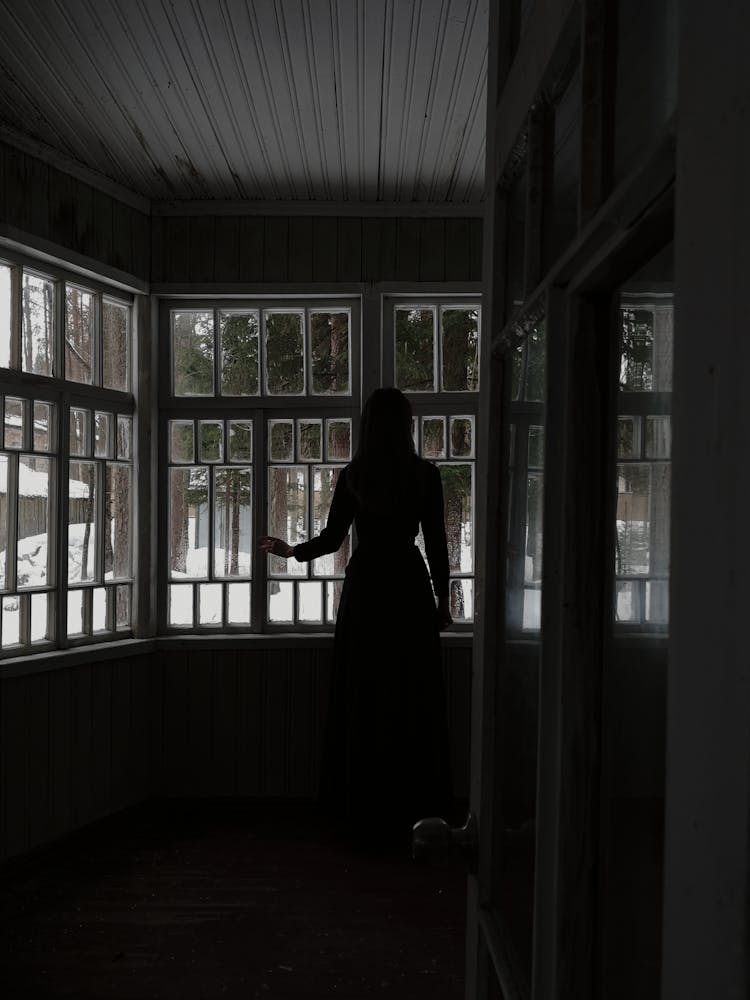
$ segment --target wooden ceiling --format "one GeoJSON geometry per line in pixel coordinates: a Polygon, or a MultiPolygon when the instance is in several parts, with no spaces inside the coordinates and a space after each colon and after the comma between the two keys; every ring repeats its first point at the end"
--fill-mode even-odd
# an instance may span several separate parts
{"type": "Polygon", "coordinates": [[[16,143],[33,142],[50,155],[81,165],[154,203],[189,200],[288,202],[371,202],[477,206],[483,199],[488,0],[0,0],[0,138],[16,143]]]}

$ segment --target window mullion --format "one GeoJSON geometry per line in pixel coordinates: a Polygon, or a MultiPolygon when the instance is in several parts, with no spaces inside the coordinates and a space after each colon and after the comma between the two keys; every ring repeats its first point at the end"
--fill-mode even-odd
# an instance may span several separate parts
{"type": "MultiPolygon", "coordinates": [[[[253,540],[266,533],[266,526],[268,520],[266,502],[266,476],[265,472],[267,457],[266,430],[262,410],[258,409],[253,412],[253,422],[252,426],[253,444],[252,452],[253,460],[253,540]]],[[[251,611],[252,627],[254,631],[263,631],[265,625],[267,600],[267,559],[260,556],[258,548],[254,543],[251,555],[251,577],[252,581],[251,600],[251,611]]]]}
{"type": "Polygon", "coordinates": [[[58,598],[55,606],[56,622],[56,635],[59,646],[64,649],[70,645],[67,634],[68,576],[68,560],[67,556],[69,509],[69,497],[65,479],[69,479],[70,393],[65,390],[60,396],[57,432],[58,456],[56,482],[55,515],[52,519],[56,525],[58,531],[55,548],[56,555],[54,570],[58,598]]]}

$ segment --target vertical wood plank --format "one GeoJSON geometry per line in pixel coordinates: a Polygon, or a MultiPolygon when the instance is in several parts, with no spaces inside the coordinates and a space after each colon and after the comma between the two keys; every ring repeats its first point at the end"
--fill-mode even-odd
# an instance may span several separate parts
{"type": "Polygon", "coordinates": [[[44,842],[51,836],[50,807],[50,721],[49,698],[49,675],[41,672],[22,679],[26,689],[28,765],[28,847],[44,842]]]}
{"type": "Polygon", "coordinates": [[[151,252],[150,216],[133,209],[131,213],[132,239],[132,272],[146,281],[150,280],[151,264],[150,258],[151,252]]]}
{"type": "Polygon", "coordinates": [[[238,282],[240,278],[240,233],[239,218],[234,216],[218,216],[215,220],[215,237],[214,278],[215,282],[238,282]]]}
{"type": "Polygon", "coordinates": [[[52,169],[50,173],[50,236],[53,241],[69,247],[74,246],[74,221],[75,179],[60,171],[52,169]]]}
{"type": "Polygon", "coordinates": [[[91,739],[92,757],[89,767],[90,779],[92,787],[92,819],[105,814],[112,799],[112,677],[111,663],[95,663],[91,670],[91,739]]]}
{"type": "Polygon", "coordinates": [[[289,280],[293,282],[304,283],[312,281],[313,277],[313,218],[306,216],[290,218],[289,245],[289,280]]]}
{"type": "Polygon", "coordinates": [[[189,218],[181,217],[165,217],[163,221],[164,256],[164,272],[163,281],[171,283],[187,283],[189,279],[189,218]]]}
{"type": "Polygon", "coordinates": [[[94,230],[94,257],[108,264],[112,264],[113,254],[113,200],[102,192],[94,189],[93,196],[94,230]]]}
{"type": "Polygon", "coordinates": [[[289,717],[288,706],[289,671],[287,650],[267,650],[264,656],[263,697],[264,713],[262,790],[264,795],[278,797],[283,795],[288,785],[288,761],[287,757],[289,717]]]}
{"type": "Polygon", "coordinates": [[[211,794],[220,795],[238,795],[239,705],[239,692],[238,655],[234,650],[223,653],[217,652],[213,658],[212,673],[213,698],[211,727],[214,735],[212,748],[211,769],[211,794]]]}
{"type": "Polygon", "coordinates": [[[252,796],[262,795],[264,725],[263,682],[265,667],[263,653],[241,654],[238,658],[239,686],[239,711],[238,770],[237,782],[238,794],[252,796]]]}
{"type": "Polygon", "coordinates": [[[166,795],[177,795],[186,794],[190,786],[189,771],[187,759],[188,742],[187,693],[186,655],[174,652],[167,654],[164,669],[164,722],[163,737],[164,759],[164,787],[166,795]]]}
{"type": "Polygon", "coordinates": [[[88,185],[76,180],[74,187],[73,225],[73,246],[80,253],[90,256],[94,256],[96,247],[94,224],[94,212],[93,189],[88,185]]]}
{"type": "Polygon", "coordinates": [[[158,216],[152,216],[150,222],[150,280],[154,283],[161,283],[164,279],[163,255],[164,251],[164,221],[162,217],[158,216]]]}
{"type": "Polygon", "coordinates": [[[2,770],[2,854],[7,857],[23,852],[28,846],[28,798],[27,794],[28,780],[28,728],[26,722],[26,690],[22,678],[13,678],[2,682],[0,689],[2,696],[0,707],[0,728],[2,755],[0,762],[2,770]]]}
{"type": "Polygon", "coordinates": [[[270,282],[284,282],[288,280],[289,258],[289,220],[284,217],[267,216],[264,220],[264,244],[263,267],[263,280],[270,282]]]}
{"type": "Polygon", "coordinates": [[[51,829],[54,834],[62,834],[73,826],[72,794],[73,786],[71,704],[71,670],[60,670],[50,673],[50,741],[51,829]]]}
{"type": "Polygon", "coordinates": [[[420,223],[418,219],[402,218],[398,220],[396,257],[397,281],[418,281],[420,272],[419,266],[420,244],[420,223]]]}
{"type": "Polygon", "coordinates": [[[476,281],[481,281],[483,274],[483,221],[480,217],[476,219],[471,219],[469,224],[470,236],[470,271],[469,280],[476,281]]]}
{"type": "Polygon", "coordinates": [[[75,826],[81,826],[93,816],[93,802],[92,757],[95,751],[92,736],[92,670],[90,665],[86,664],[75,667],[71,677],[72,685],[71,699],[72,711],[72,737],[71,752],[72,772],[75,777],[72,789],[72,816],[75,826]]]}
{"type": "Polygon", "coordinates": [[[453,218],[445,220],[445,281],[472,281],[471,274],[470,219],[453,218]]]}
{"type": "Polygon", "coordinates": [[[109,800],[108,809],[122,808],[136,800],[139,793],[134,784],[134,775],[137,771],[137,759],[130,738],[131,733],[130,720],[134,707],[131,702],[131,674],[133,667],[131,659],[113,661],[110,669],[111,679],[110,706],[111,729],[110,735],[111,755],[111,794],[109,800]]]}
{"type": "Polygon", "coordinates": [[[338,219],[338,280],[345,282],[357,282],[361,280],[362,272],[362,223],[360,219],[343,217],[338,219]]]}
{"type": "Polygon", "coordinates": [[[313,218],[313,280],[317,282],[333,282],[337,280],[338,241],[338,231],[336,218],[322,216],[313,218]]]}
{"type": "Polygon", "coordinates": [[[243,282],[260,283],[263,279],[264,237],[264,217],[252,216],[240,218],[239,273],[239,280],[243,282]]]}
{"type": "Polygon", "coordinates": [[[362,280],[369,282],[393,281],[396,277],[396,259],[397,219],[364,218],[362,222],[362,257],[363,261],[362,280]]]}
{"type": "Polygon", "coordinates": [[[616,5],[610,0],[585,0],[583,15],[581,118],[581,159],[579,201],[579,228],[585,226],[602,204],[612,186],[615,114],[615,81],[617,69],[616,44],[616,5]]]}
{"type": "Polygon", "coordinates": [[[132,226],[131,209],[121,202],[114,200],[112,208],[113,222],[113,257],[112,262],[114,266],[132,273],[133,265],[132,226]]]}
{"type": "Polygon", "coordinates": [[[186,669],[187,689],[187,702],[188,744],[186,758],[190,774],[191,795],[207,796],[211,794],[211,771],[213,732],[213,653],[208,651],[189,652],[186,669]]]}
{"type": "Polygon", "coordinates": [[[6,153],[4,157],[4,180],[5,214],[8,223],[19,228],[26,228],[28,224],[27,169],[27,157],[20,151],[11,147],[6,147],[6,153]]]}
{"type": "Polygon", "coordinates": [[[420,225],[420,262],[419,267],[420,281],[443,281],[445,272],[445,259],[444,250],[445,228],[443,219],[422,219],[420,225]]]}
{"type": "Polygon", "coordinates": [[[44,239],[49,239],[50,222],[49,169],[47,164],[33,157],[28,157],[27,162],[27,196],[29,200],[29,228],[36,235],[44,239]]]}
{"type": "Polygon", "coordinates": [[[213,216],[195,216],[190,219],[189,251],[190,255],[189,265],[190,275],[190,281],[198,284],[212,281],[214,276],[215,238],[215,220],[213,216]]]}

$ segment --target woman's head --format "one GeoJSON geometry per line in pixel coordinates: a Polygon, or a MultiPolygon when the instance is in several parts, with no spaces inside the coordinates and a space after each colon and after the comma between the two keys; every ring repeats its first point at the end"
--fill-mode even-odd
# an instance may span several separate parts
{"type": "Polygon", "coordinates": [[[363,409],[360,424],[358,457],[363,460],[383,456],[389,456],[397,461],[415,453],[412,435],[412,412],[410,403],[404,394],[395,387],[376,389],[367,400],[363,409]]]}

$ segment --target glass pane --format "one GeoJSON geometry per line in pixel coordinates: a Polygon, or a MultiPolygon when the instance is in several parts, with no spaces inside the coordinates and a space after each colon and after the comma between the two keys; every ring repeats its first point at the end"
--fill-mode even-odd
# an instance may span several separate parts
{"type": "Polygon", "coordinates": [[[195,462],[194,435],[194,421],[180,421],[174,420],[169,422],[170,434],[170,461],[174,463],[182,463],[189,464],[195,462]]]}
{"type": "Polygon", "coordinates": [[[646,458],[669,459],[671,455],[671,417],[667,415],[646,416],[646,458]]]}
{"type": "Polygon", "coordinates": [[[468,309],[443,309],[442,314],[442,389],[448,391],[477,391],[479,382],[479,340],[478,311],[473,308],[468,309]]]}
{"type": "Polygon", "coordinates": [[[396,386],[404,392],[429,392],[435,389],[434,355],[435,349],[435,314],[432,308],[396,308],[395,313],[395,364],[396,386]]]}
{"type": "Polygon", "coordinates": [[[324,312],[310,312],[311,355],[312,361],[312,393],[317,394],[347,394],[350,390],[349,357],[349,312],[328,313],[324,312]]]}
{"type": "Polygon", "coordinates": [[[640,295],[623,293],[621,308],[621,336],[620,389],[629,392],[670,392],[672,388],[673,338],[673,306],[671,301],[654,302],[655,295],[649,295],[650,302],[645,303],[640,295]]]}
{"type": "Polygon", "coordinates": [[[230,420],[228,424],[229,430],[229,462],[252,462],[252,421],[246,421],[230,420]]]}
{"type": "Polygon", "coordinates": [[[126,585],[120,585],[115,588],[115,628],[120,631],[130,629],[131,621],[131,613],[130,609],[131,597],[131,588],[126,585]]]}
{"type": "Polygon", "coordinates": [[[528,451],[528,464],[529,468],[542,468],[544,463],[544,426],[532,425],[529,428],[528,451]]]}
{"type": "Polygon", "coordinates": [[[268,620],[272,623],[293,623],[294,598],[293,593],[294,583],[290,581],[273,581],[268,583],[268,620]]]}
{"type": "Polygon", "coordinates": [[[183,576],[194,577],[207,577],[208,570],[208,469],[204,467],[170,468],[169,527],[169,574],[172,579],[183,576]]]}
{"type": "Polygon", "coordinates": [[[651,466],[646,464],[621,464],[617,465],[618,485],[617,508],[616,570],[617,576],[632,575],[645,575],[649,573],[650,522],[651,466]]]}
{"type": "Polygon", "coordinates": [[[259,391],[259,319],[256,311],[248,312],[219,312],[219,321],[221,361],[221,395],[241,396],[257,395],[259,391]]]}
{"type": "Polygon", "coordinates": [[[439,466],[443,488],[446,534],[448,546],[449,563],[450,571],[468,573],[473,572],[473,464],[443,464],[439,466]]]}
{"type": "Polygon", "coordinates": [[[251,589],[251,583],[232,583],[227,585],[227,623],[231,625],[250,625],[252,620],[251,589]]]}
{"type": "Polygon", "coordinates": [[[452,579],[450,583],[450,602],[451,616],[455,622],[471,622],[473,618],[473,581],[466,579],[452,579]]]}
{"type": "Polygon", "coordinates": [[[50,531],[50,492],[52,484],[52,460],[48,458],[20,456],[19,461],[18,484],[18,520],[17,579],[19,588],[45,586],[49,581],[50,531]]]}
{"type": "Polygon", "coordinates": [[[177,311],[172,313],[172,356],[174,392],[176,396],[211,396],[214,392],[214,344],[213,313],[209,311],[183,312],[177,311]]]}
{"type": "Polygon", "coordinates": [[[221,462],[223,458],[223,421],[199,421],[199,462],[221,462]]]}
{"type": "MultiPolygon", "coordinates": [[[[307,539],[307,470],[300,466],[272,466],[268,468],[269,484],[268,534],[282,539],[292,546],[307,539]]],[[[306,575],[306,566],[292,558],[286,560],[271,555],[268,561],[270,575],[306,575]]]]}
{"type": "Polygon", "coordinates": [[[12,270],[9,266],[0,264],[0,367],[10,368],[11,342],[11,326],[12,322],[11,303],[11,278],[12,270]]]}
{"type": "Polygon", "coordinates": [[[618,421],[618,438],[617,442],[618,458],[627,459],[640,458],[641,442],[641,418],[634,416],[619,416],[618,421]]]}
{"type": "Polygon", "coordinates": [[[95,457],[107,458],[112,457],[112,414],[101,412],[96,412],[94,418],[94,453],[95,457]]]}
{"type": "Polygon", "coordinates": [[[81,635],[85,633],[84,610],[84,603],[85,595],[82,590],[70,590],[68,593],[67,608],[67,634],[69,637],[81,635]]]}
{"type": "Polygon", "coordinates": [[[131,560],[131,466],[122,464],[106,463],[106,489],[104,501],[104,512],[105,520],[104,541],[105,579],[128,579],[132,576],[131,560]]]}
{"type": "Polygon", "coordinates": [[[20,608],[21,598],[17,595],[3,597],[2,602],[2,647],[7,648],[19,645],[21,640],[20,633],[20,625],[21,621],[20,608]]]}
{"type": "Polygon", "coordinates": [[[24,272],[22,294],[22,349],[21,362],[23,371],[49,376],[53,375],[54,357],[54,282],[35,275],[24,272]]]}
{"type": "Polygon", "coordinates": [[[473,457],[474,451],[473,416],[466,417],[450,417],[450,453],[452,458],[466,458],[473,457]]]}
{"type": "Polygon", "coordinates": [[[423,457],[434,459],[444,458],[446,453],[445,432],[445,419],[440,417],[423,417],[422,422],[422,444],[421,453],[423,457]]]}
{"type": "Polygon", "coordinates": [[[640,620],[639,596],[639,582],[618,580],[616,584],[615,605],[615,617],[617,622],[636,622],[640,620]]]}
{"type": "Polygon", "coordinates": [[[669,620],[669,580],[651,580],[646,582],[646,620],[651,623],[658,624],[666,624],[669,620]]]}
{"type": "Polygon", "coordinates": [[[545,397],[545,323],[540,323],[530,331],[526,343],[527,359],[524,398],[528,401],[543,402],[545,397]]]}
{"type": "Polygon", "coordinates": [[[189,627],[193,626],[193,586],[184,584],[170,584],[169,589],[169,625],[179,627],[185,626],[189,627]]]}
{"type": "Polygon", "coordinates": [[[95,560],[97,531],[96,474],[96,465],[92,462],[78,462],[70,461],[69,466],[69,476],[68,491],[69,500],[68,557],[68,581],[73,582],[91,580],[95,579],[95,560]]]}
{"type": "Polygon", "coordinates": [[[298,423],[298,457],[300,461],[322,461],[322,420],[313,421],[301,420],[298,423]]]}
{"type": "Polygon", "coordinates": [[[222,604],[223,598],[221,585],[216,583],[199,584],[198,591],[199,624],[220,626],[222,622],[222,604]]]}
{"type": "Polygon", "coordinates": [[[34,402],[33,446],[34,450],[43,452],[52,450],[51,440],[52,426],[52,404],[41,402],[34,402]]]}
{"type": "Polygon", "coordinates": [[[132,418],[126,415],[117,415],[117,450],[116,457],[121,460],[127,460],[131,458],[132,454],[132,431],[133,423],[132,418]]]}
{"type": "Polygon", "coordinates": [[[91,384],[93,380],[93,357],[95,329],[94,306],[95,298],[93,293],[71,286],[66,286],[65,343],[65,377],[76,382],[91,384]]]}
{"type": "Polygon", "coordinates": [[[0,454],[0,589],[5,589],[7,585],[6,580],[6,567],[8,536],[8,471],[9,463],[8,456],[0,454]]]}
{"type": "Polygon", "coordinates": [[[266,355],[265,359],[266,371],[266,388],[269,394],[282,395],[299,395],[305,392],[304,366],[303,316],[299,313],[266,312],[264,316],[266,333],[266,355]]]}
{"type": "Polygon", "coordinates": [[[80,456],[85,457],[91,454],[90,411],[71,407],[70,415],[69,452],[71,456],[80,456]]]}
{"type": "Polygon", "coordinates": [[[49,623],[50,596],[46,593],[30,595],[31,600],[30,623],[30,639],[31,643],[51,640],[53,636],[49,623]]]}
{"type": "MultiPolygon", "coordinates": [[[[318,535],[325,527],[336,483],[341,471],[341,467],[323,466],[315,466],[313,470],[313,516],[312,535],[318,535]]],[[[343,576],[350,554],[351,538],[348,534],[338,551],[326,554],[312,562],[312,569],[315,576],[343,576]]]]}
{"type": "Polygon", "coordinates": [[[525,552],[524,583],[531,583],[541,586],[542,576],[542,539],[543,517],[543,476],[538,473],[528,475],[527,508],[525,552]]]}
{"type": "Polygon", "coordinates": [[[252,500],[252,472],[251,468],[233,467],[215,469],[214,512],[214,574],[219,577],[251,576],[251,556],[253,545],[252,500]]]}
{"type": "Polygon", "coordinates": [[[290,462],[294,461],[294,443],[293,420],[270,420],[269,425],[269,448],[271,461],[290,462]]]}
{"type": "Polygon", "coordinates": [[[322,585],[316,582],[298,583],[298,618],[300,622],[315,623],[322,623],[323,610],[322,585]]]}
{"type": "Polygon", "coordinates": [[[520,399],[526,354],[526,345],[522,343],[515,346],[510,356],[511,366],[511,400],[516,401],[520,399]]]}
{"type": "Polygon", "coordinates": [[[24,448],[25,428],[26,401],[18,398],[6,397],[5,402],[4,425],[4,443],[6,449],[20,449],[24,448]]]}
{"type": "Polygon", "coordinates": [[[525,630],[533,630],[537,631],[541,629],[541,615],[542,593],[541,589],[531,588],[525,588],[523,596],[523,607],[522,628],[525,630]]]}
{"type": "Polygon", "coordinates": [[[102,343],[103,383],[104,387],[124,391],[130,390],[130,307],[105,300],[102,305],[102,343]]]}
{"type": "Polygon", "coordinates": [[[327,435],[327,461],[349,461],[351,457],[351,419],[331,419],[326,421],[327,435]]]}
{"type": "Polygon", "coordinates": [[[92,596],[92,631],[95,633],[108,631],[107,613],[108,593],[107,588],[94,588],[92,596]]]}
{"type": "Polygon", "coordinates": [[[344,580],[335,580],[326,583],[326,621],[331,624],[335,623],[342,591],[344,584],[344,580]]]}

